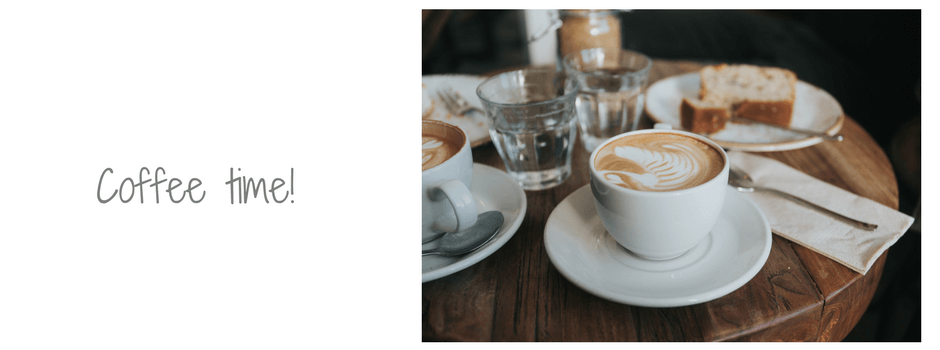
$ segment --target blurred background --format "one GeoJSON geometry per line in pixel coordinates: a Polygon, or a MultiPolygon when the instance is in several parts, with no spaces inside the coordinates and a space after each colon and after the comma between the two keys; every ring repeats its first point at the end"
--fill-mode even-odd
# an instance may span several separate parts
{"type": "MultiPolygon", "coordinates": [[[[687,60],[705,63],[744,63],[785,68],[794,71],[799,79],[824,89],[838,100],[846,114],[858,122],[878,143],[892,162],[898,182],[900,211],[915,217],[915,224],[890,250],[882,279],[868,310],[845,341],[920,341],[921,315],[920,152],[921,10],[840,10],[818,11],[724,10],[719,11],[651,10],[623,10],[615,13],[620,18],[622,47],[646,54],[654,59],[687,60]]],[[[485,75],[515,67],[544,63],[544,48],[529,44],[527,36],[535,34],[546,22],[546,11],[502,10],[422,10],[422,74],[460,74],[485,75]]]]}

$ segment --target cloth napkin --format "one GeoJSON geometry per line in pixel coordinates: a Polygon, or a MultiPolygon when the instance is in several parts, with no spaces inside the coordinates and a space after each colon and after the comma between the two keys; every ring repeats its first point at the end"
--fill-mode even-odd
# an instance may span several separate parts
{"type": "Polygon", "coordinates": [[[744,194],[758,206],[767,218],[774,233],[828,257],[862,274],[866,273],[878,257],[901,237],[913,223],[913,218],[869,199],[858,196],[801,172],[775,160],[739,151],[729,151],[728,155],[732,166],[747,172],[756,185],[780,190],[854,219],[879,225],[877,229],[872,231],[857,228],[832,217],[773,194],[756,191],[744,194]]]}

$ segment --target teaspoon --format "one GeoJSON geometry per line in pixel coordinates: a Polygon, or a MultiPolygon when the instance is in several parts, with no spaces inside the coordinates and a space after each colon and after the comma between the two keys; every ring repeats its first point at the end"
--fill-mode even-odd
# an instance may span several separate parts
{"type": "Polygon", "coordinates": [[[873,230],[877,229],[878,225],[868,223],[853,219],[827,209],[803,199],[775,189],[757,186],[753,182],[749,175],[741,170],[731,167],[729,173],[729,184],[741,192],[752,192],[756,190],[774,194],[784,198],[840,219],[857,227],[867,230],[873,230]]]}
{"type": "Polygon", "coordinates": [[[469,253],[481,247],[492,239],[499,230],[504,220],[502,213],[498,211],[489,211],[479,215],[476,224],[466,230],[454,233],[447,233],[441,238],[437,247],[433,249],[427,249],[422,251],[422,256],[429,255],[455,256],[469,253]]]}
{"type": "Polygon", "coordinates": [[[732,118],[732,122],[740,123],[757,124],[794,132],[810,136],[819,137],[825,140],[838,142],[843,140],[843,136],[840,134],[834,135],[827,135],[829,134],[814,131],[799,129],[786,127],[778,125],[766,123],[754,120],[745,119],[739,118],[732,118]]]}

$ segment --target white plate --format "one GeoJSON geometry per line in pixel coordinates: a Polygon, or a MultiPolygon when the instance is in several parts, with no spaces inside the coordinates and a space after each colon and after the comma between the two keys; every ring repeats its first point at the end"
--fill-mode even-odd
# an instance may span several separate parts
{"type": "MultiPolygon", "coordinates": [[[[505,244],[519,228],[526,212],[527,202],[525,194],[520,186],[506,173],[498,169],[474,162],[473,167],[472,192],[479,213],[494,210],[500,211],[504,217],[504,222],[496,236],[481,248],[467,255],[456,257],[447,257],[432,255],[422,257],[422,283],[443,277],[464,269],[480,261],[489,256],[505,244]]],[[[436,247],[437,241],[423,244],[422,250],[436,247]]]]}
{"type": "MultiPolygon", "coordinates": [[[[726,129],[707,136],[726,149],[734,149],[746,151],[779,151],[796,149],[810,146],[822,142],[820,138],[762,125],[752,125],[733,123],[728,123],[726,129]]],[[[834,135],[840,130],[844,121],[843,111],[838,101],[825,91],[802,81],[798,81],[796,87],[796,96],[791,124],[792,128],[816,131],[834,135]]],[[[647,92],[645,107],[646,112],[655,122],[671,124],[674,129],[682,129],[679,108],[683,97],[698,98],[700,85],[699,74],[695,72],[663,79],[650,86],[647,92]]]]}
{"type": "Polygon", "coordinates": [[[490,142],[490,138],[486,118],[482,113],[469,113],[464,116],[453,115],[449,113],[437,96],[437,91],[442,88],[447,87],[458,93],[470,104],[482,110],[482,105],[476,93],[476,89],[486,78],[481,76],[465,75],[431,75],[422,77],[422,119],[434,119],[460,127],[470,138],[471,148],[490,142]]]}
{"type": "Polygon", "coordinates": [[[607,232],[596,213],[590,186],[586,185],[569,196],[556,207],[546,223],[544,242],[549,257],[560,273],[577,286],[597,296],[620,303],[648,307],[673,307],[697,304],[722,297],[744,285],[761,269],[770,253],[772,238],[769,225],[765,217],[752,202],[728,186],[724,207],[714,228],[699,245],[680,257],[666,261],[653,261],[639,258],[620,246],[607,232]]]}

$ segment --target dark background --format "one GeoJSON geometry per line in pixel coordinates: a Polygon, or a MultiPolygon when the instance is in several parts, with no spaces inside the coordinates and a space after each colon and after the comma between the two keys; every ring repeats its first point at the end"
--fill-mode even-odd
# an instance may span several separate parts
{"type": "MultiPolygon", "coordinates": [[[[636,10],[620,13],[623,47],[642,52],[655,59],[678,59],[712,63],[745,63],[786,68],[795,72],[799,79],[824,89],[839,101],[846,114],[858,122],[879,144],[892,162],[899,182],[900,211],[917,218],[911,229],[890,249],[885,270],[877,291],[866,313],[844,341],[920,341],[921,320],[920,237],[920,143],[921,11],[884,10],[818,11],[729,10],[725,11],[636,10]]],[[[523,11],[439,11],[423,11],[422,75],[452,73],[477,75],[528,64],[523,11]]]]}

